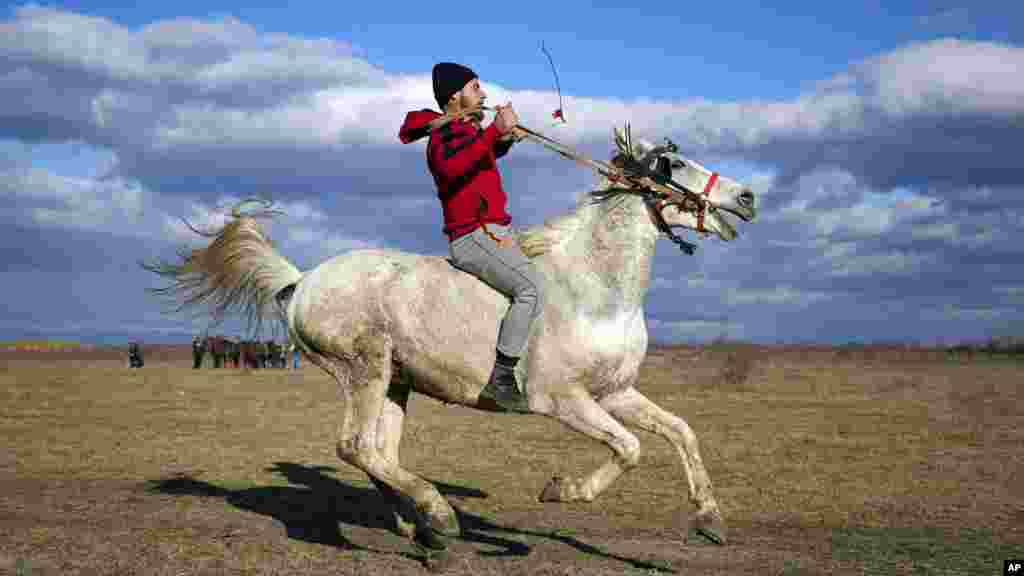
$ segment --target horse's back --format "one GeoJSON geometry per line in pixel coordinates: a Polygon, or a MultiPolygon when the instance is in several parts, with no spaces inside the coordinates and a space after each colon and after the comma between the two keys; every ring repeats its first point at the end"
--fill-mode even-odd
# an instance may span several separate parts
{"type": "Polygon", "coordinates": [[[472,401],[486,377],[493,361],[499,324],[509,304],[508,300],[478,279],[458,269],[447,258],[384,250],[360,250],[332,258],[308,273],[293,294],[294,320],[300,334],[320,348],[345,354],[349,348],[355,349],[358,338],[387,339],[395,359],[414,375],[424,393],[454,402],[472,401]]]}

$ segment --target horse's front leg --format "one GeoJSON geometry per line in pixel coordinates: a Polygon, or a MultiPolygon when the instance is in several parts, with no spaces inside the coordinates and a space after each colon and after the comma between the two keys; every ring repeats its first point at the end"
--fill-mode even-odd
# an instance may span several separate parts
{"type": "Polygon", "coordinates": [[[725,543],[726,530],[716,501],[712,493],[712,484],[701,457],[696,436],[685,420],[659,407],[635,389],[631,387],[610,395],[601,401],[601,406],[628,425],[661,435],[669,441],[679,454],[687,478],[690,500],[698,508],[693,524],[698,533],[718,544],[725,543]]]}
{"type": "Polygon", "coordinates": [[[575,430],[604,443],[614,452],[613,457],[588,476],[580,478],[565,478],[556,476],[547,484],[539,497],[540,501],[551,502],[592,501],[627,470],[636,466],[640,457],[640,447],[639,440],[586,393],[582,392],[569,396],[552,398],[552,411],[550,415],[575,430]]]}

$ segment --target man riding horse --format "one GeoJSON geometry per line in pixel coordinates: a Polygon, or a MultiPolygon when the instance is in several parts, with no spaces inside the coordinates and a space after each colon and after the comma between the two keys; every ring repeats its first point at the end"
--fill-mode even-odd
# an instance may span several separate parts
{"type": "MultiPolygon", "coordinates": [[[[511,107],[502,107],[495,122],[484,131],[476,118],[453,120],[457,109],[472,113],[485,96],[472,70],[444,63],[434,69],[435,95],[448,114],[427,110],[410,112],[398,137],[406,143],[431,134],[426,156],[440,194],[452,260],[385,249],[351,251],[303,272],[277,252],[256,219],[272,211],[244,213],[240,202],[209,246],[173,262],[145,266],[172,281],[163,291],[186,305],[207,304],[219,314],[235,305],[254,312],[256,324],[270,315],[283,322],[305,357],[336,380],[342,399],[337,456],[366,473],[391,504],[396,531],[432,549],[445,550],[447,540],[462,534],[458,514],[433,484],[404,466],[398,454],[410,395],[416,392],[447,403],[485,410],[523,407],[516,379],[528,394],[527,408],[606,444],[611,458],[585,475],[555,476],[539,494],[544,502],[591,502],[640,461],[640,441],[626,426],[659,433],[672,444],[682,463],[688,495],[696,510],[692,526],[712,541],[725,543],[725,527],[695,435],[685,420],[656,405],[636,389],[649,340],[643,306],[658,238],[676,239],[674,226],[735,240],[737,234],[725,212],[751,222],[757,214],[751,189],[681,156],[671,147],[632,140],[628,126],[613,133],[625,171],[589,161],[606,178],[570,213],[516,235],[518,246],[500,234],[510,222],[494,161],[512,146],[500,136],[509,132],[548,142],[518,125],[511,107]],[[507,367],[521,353],[515,374],[507,367]],[[493,368],[489,356],[494,348],[498,354],[493,368]]],[[[558,145],[564,157],[580,157],[558,145]]]]}
{"type": "MultiPolygon", "coordinates": [[[[519,120],[511,104],[498,106],[496,119],[485,129],[481,128],[482,112],[471,113],[445,124],[441,129],[431,133],[427,147],[427,162],[437,187],[445,224],[443,231],[449,237],[451,261],[458,268],[476,277],[510,299],[511,303],[500,324],[496,349],[496,359],[488,383],[480,394],[507,411],[529,412],[527,399],[517,386],[515,368],[525,348],[530,329],[542,309],[542,284],[534,266],[516,243],[496,159],[506,155],[515,141],[513,130],[519,120]]],[[[437,103],[446,114],[457,114],[482,107],[486,96],[474,71],[460,64],[441,62],[432,70],[433,90],[437,103]]]]}
{"type": "Polygon", "coordinates": [[[131,342],[129,345],[129,366],[132,368],[140,368],[144,366],[144,359],[140,344],[136,342],[131,342]]]}

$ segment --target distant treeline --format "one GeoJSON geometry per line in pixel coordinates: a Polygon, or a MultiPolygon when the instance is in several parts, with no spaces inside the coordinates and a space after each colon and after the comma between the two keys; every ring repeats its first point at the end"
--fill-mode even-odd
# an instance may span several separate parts
{"type": "Polygon", "coordinates": [[[51,351],[74,350],[88,350],[95,349],[95,346],[83,344],[75,341],[57,340],[17,340],[6,342],[0,342],[0,349],[10,351],[51,351]]]}
{"type": "Polygon", "coordinates": [[[656,342],[651,344],[650,349],[676,350],[711,351],[719,350],[724,352],[737,350],[788,351],[812,353],[816,352],[837,354],[841,357],[847,356],[896,354],[905,356],[919,353],[930,356],[941,355],[977,354],[1007,356],[1024,356],[1024,337],[994,337],[986,340],[968,341],[946,344],[934,344],[891,341],[855,342],[833,344],[811,343],[793,343],[759,344],[734,340],[718,339],[710,342],[681,344],[661,343],[656,342]]]}
{"type": "Polygon", "coordinates": [[[1024,355],[1024,337],[1000,337],[990,339],[984,342],[968,343],[964,343],[949,347],[950,350],[957,351],[966,351],[990,353],[1020,355],[1024,355]]]}

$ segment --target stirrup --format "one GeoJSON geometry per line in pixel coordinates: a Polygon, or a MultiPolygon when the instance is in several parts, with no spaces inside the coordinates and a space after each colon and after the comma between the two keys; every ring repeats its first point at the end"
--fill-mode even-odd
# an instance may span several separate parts
{"type": "Polygon", "coordinates": [[[480,398],[485,398],[493,402],[500,408],[506,411],[520,413],[530,413],[529,404],[526,396],[520,392],[514,385],[502,385],[493,379],[489,381],[480,394],[480,398]]]}

